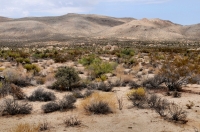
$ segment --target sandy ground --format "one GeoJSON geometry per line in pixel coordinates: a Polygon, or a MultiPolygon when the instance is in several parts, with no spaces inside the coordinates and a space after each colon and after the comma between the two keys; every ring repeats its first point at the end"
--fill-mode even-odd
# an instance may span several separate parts
{"type": "MultiPolygon", "coordinates": [[[[37,124],[42,122],[47,121],[50,127],[50,132],[60,132],[64,131],[71,132],[114,132],[157,132],[194,132],[194,127],[200,129],[200,97],[198,94],[186,93],[182,93],[182,98],[173,98],[169,96],[165,96],[168,100],[179,104],[182,108],[188,112],[188,123],[183,125],[167,121],[160,117],[155,111],[148,109],[139,109],[132,106],[131,102],[127,100],[126,94],[129,89],[128,87],[118,87],[113,89],[117,96],[123,97],[123,102],[124,106],[122,110],[117,110],[115,113],[106,115],[88,115],[84,113],[82,108],[79,106],[81,101],[79,99],[76,104],[76,108],[72,110],[68,111],[60,112],[56,112],[45,114],[41,111],[41,106],[46,102],[30,102],[33,106],[32,114],[27,115],[7,116],[0,116],[0,124],[1,132],[6,132],[15,126],[20,123],[26,123],[37,124]],[[83,123],[77,127],[67,127],[63,124],[63,120],[70,116],[76,116],[83,123]],[[192,109],[187,109],[186,105],[189,101],[193,101],[195,105],[192,109]]],[[[38,87],[30,87],[23,90],[28,96],[31,92],[38,87]]],[[[56,91],[56,96],[59,98],[66,94],[66,92],[60,93],[56,91]]],[[[162,94],[159,95],[163,96],[162,94]]]]}

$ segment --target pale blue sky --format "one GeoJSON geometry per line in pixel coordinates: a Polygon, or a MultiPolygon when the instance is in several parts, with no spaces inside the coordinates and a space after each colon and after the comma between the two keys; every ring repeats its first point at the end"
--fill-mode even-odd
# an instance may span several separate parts
{"type": "Polygon", "coordinates": [[[132,17],[137,19],[148,18],[158,18],[171,21],[178,24],[187,25],[200,23],[200,0],[72,0],[74,1],[66,0],[9,0],[0,0],[0,16],[3,16],[12,18],[16,18],[32,16],[56,16],[63,15],[69,13],[91,14],[95,14],[111,16],[116,17],[132,17]]]}

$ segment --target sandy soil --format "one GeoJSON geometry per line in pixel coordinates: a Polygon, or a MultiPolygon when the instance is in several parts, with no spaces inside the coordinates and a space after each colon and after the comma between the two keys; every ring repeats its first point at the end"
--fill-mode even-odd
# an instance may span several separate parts
{"type": "MultiPolygon", "coordinates": [[[[169,122],[160,117],[155,111],[148,109],[139,109],[132,106],[131,102],[127,100],[126,94],[129,89],[128,87],[115,87],[114,90],[117,96],[123,97],[123,103],[124,105],[123,110],[117,110],[116,113],[105,115],[88,115],[84,113],[80,106],[80,98],[76,104],[76,108],[73,110],[61,112],[56,112],[45,114],[41,111],[41,106],[46,102],[31,102],[33,105],[33,109],[32,114],[28,115],[6,116],[1,116],[0,119],[1,120],[0,124],[1,132],[6,132],[18,124],[27,122],[33,124],[37,124],[41,122],[47,121],[49,123],[51,132],[60,132],[64,131],[71,132],[69,131],[78,132],[121,132],[164,132],[194,132],[194,127],[200,129],[200,97],[198,94],[186,93],[182,93],[182,98],[174,98],[167,96],[165,96],[168,100],[176,103],[180,105],[185,110],[187,110],[188,114],[188,124],[182,125],[177,123],[169,122]],[[75,116],[82,121],[81,126],[77,127],[67,127],[63,124],[63,120],[70,116],[75,116]],[[186,105],[189,101],[193,101],[195,105],[192,109],[187,109],[186,105]]],[[[28,96],[31,92],[38,87],[30,87],[23,90],[28,96]]],[[[56,96],[59,98],[66,94],[66,92],[61,93],[56,91],[56,96]]],[[[162,94],[159,95],[163,96],[162,94]]]]}

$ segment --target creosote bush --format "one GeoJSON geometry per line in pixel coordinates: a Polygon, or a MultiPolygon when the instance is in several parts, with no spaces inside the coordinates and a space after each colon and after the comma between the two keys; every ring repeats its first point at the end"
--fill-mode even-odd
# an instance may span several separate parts
{"type": "Polygon", "coordinates": [[[113,94],[109,93],[98,93],[96,92],[94,93],[88,97],[83,100],[82,102],[82,106],[84,109],[86,113],[91,114],[107,114],[115,112],[116,106],[116,102],[114,101],[116,101],[113,94]]]}
{"type": "Polygon", "coordinates": [[[55,94],[53,92],[45,91],[43,90],[45,89],[39,88],[34,91],[33,92],[28,98],[30,101],[46,101],[44,102],[49,101],[54,101],[56,98],[55,94]]]}
{"type": "Polygon", "coordinates": [[[3,103],[3,106],[2,115],[10,115],[25,114],[30,114],[32,110],[32,105],[28,103],[20,103],[17,101],[13,99],[7,98],[9,99],[5,99],[3,103]]]}
{"type": "Polygon", "coordinates": [[[73,87],[73,85],[76,85],[80,80],[80,78],[77,72],[76,72],[74,68],[70,67],[59,67],[57,73],[56,71],[55,78],[58,80],[53,84],[54,85],[49,88],[59,90],[63,91],[68,90],[70,90],[71,91],[73,87]]]}

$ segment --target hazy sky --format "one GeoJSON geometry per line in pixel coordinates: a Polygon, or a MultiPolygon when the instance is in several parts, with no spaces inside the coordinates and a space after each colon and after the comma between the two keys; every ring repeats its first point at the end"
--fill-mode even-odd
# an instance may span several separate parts
{"type": "Polygon", "coordinates": [[[63,15],[69,13],[92,14],[97,14],[110,16],[117,17],[132,17],[137,19],[148,18],[158,18],[171,21],[176,23],[185,25],[194,24],[200,23],[200,0],[0,0],[0,16],[3,16],[13,18],[17,18],[31,16],[54,16],[63,15]]]}

